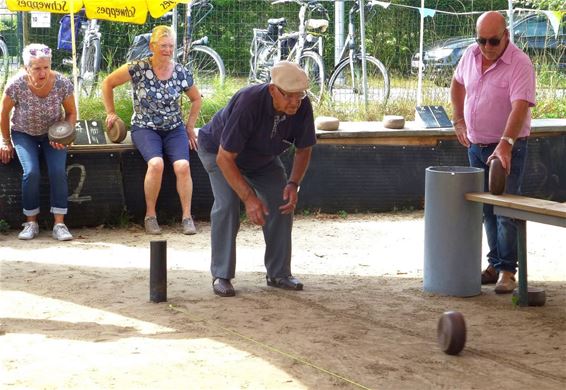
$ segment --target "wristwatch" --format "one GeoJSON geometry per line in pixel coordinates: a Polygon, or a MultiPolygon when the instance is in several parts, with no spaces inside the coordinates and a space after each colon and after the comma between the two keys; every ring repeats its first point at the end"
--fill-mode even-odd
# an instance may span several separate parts
{"type": "Polygon", "coordinates": [[[500,138],[502,139],[500,140],[503,140],[507,142],[512,146],[514,145],[514,139],[510,137],[504,136],[500,138]]]}

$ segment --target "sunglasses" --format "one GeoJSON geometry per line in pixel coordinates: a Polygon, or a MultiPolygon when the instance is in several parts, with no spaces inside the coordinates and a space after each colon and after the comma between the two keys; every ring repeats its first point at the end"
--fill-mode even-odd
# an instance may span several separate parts
{"type": "Polygon", "coordinates": [[[285,99],[290,100],[296,99],[301,100],[302,100],[307,96],[307,92],[305,91],[294,93],[287,92],[276,86],[276,87],[280,93],[285,99]]]}
{"type": "Polygon", "coordinates": [[[491,46],[497,46],[500,44],[503,37],[503,35],[499,38],[483,38],[479,37],[474,40],[480,45],[485,46],[488,42],[490,45],[491,46]]]}
{"type": "Polygon", "coordinates": [[[43,48],[38,48],[40,49],[34,48],[29,50],[30,55],[36,57],[40,54],[42,53],[47,56],[50,56],[51,54],[51,49],[47,47],[43,48]]]}

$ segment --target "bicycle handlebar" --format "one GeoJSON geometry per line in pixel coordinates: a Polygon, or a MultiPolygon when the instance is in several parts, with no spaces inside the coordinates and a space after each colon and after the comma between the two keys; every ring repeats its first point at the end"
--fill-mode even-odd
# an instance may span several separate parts
{"type": "Polygon", "coordinates": [[[322,12],[327,20],[329,17],[328,13],[325,8],[321,3],[322,0],[276,0],[271,2],[272,5],[288,3],[294,3],[298,4],[302,7],[306,6],[311,12],[316,11],[322,12]]]}

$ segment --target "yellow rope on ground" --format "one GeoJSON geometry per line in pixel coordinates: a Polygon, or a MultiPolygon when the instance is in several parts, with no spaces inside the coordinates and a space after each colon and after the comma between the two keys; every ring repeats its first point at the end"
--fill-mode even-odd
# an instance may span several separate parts
{"type": "MultiPolygon", "coordinates": [[[[233,335],[256,344],[264,348],[289,358],[327,374],[353,385],[361,389],[367,390],[371,390],[371,389],[350,379],[312,363],[301,357],[289,353],[245,335],[221,325],[212,323],[213,325],[222,330],[233,335]]],[[[199,319],[187,310],[183,308],[169,304],[169,308],[171,309],[189,316],[192,321],[197,322],[202,322],[206,320],[202,319],[199,319]]],[[[207,323],[211,323],[210,321],[206,321],[207,323]]]]}

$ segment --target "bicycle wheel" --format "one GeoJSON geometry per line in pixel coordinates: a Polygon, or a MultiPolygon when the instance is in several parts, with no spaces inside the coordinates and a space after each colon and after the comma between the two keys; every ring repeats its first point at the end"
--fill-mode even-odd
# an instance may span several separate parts
{"type": "Polygon", "coordinates": [[[317,103],[321,100],[324,90],[325,77],[323,60],[318,53],[310,51],[306,51],[299,57],[299,66],[304,69],[309,79],[310,84],[308,92],[309,96],[312,101],[317,103]]]}
{"type": "Polygon", "coordinates": [[[196,45],[191,47],[189,54],[189,60],[187,64],[187,67],[192,70],[194,81],[203,96],[208,97],[214,96],[218,89],[222,87],[225,80],[225,68],[222,59],[218,53],[209,47],[201,45],[196,45]]]}
{"type": "Polygon", "coordinates": [[[100,70],[101,54],[101,46],[99,38],[93,38],[84,46],[81,58],[79,80],[79,88],[80,94],[88,97],[92,95],[95,89],[97,83],[99,70],[100,70]]]}
{"type": "MultiPolygon", "coordinates": [[[[331,100],[336,103],[359,103],[364,101],[364,92],[362,74],[362,61],[361,54],[357,54],[352,65],[348,58],[342,60],[336,67],[329,81],[328,87],[331,100]]],[[[377,103],[386,103],[390,92],[390,82],[387,70],[383,64],[375,58],[370,56],[366,56],[367,86],[368,84],[367,96],[368,102],[377,103]]]]}
{"type": "Polygon", "coordinates": [[[3,90],[8,77],[9,68],[8,49],[6,44],[3,39],[0,39],[0,86],[2,90],[3,90]]]}

